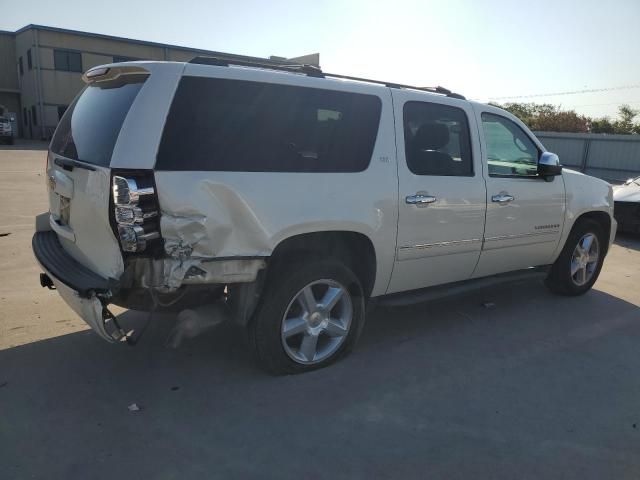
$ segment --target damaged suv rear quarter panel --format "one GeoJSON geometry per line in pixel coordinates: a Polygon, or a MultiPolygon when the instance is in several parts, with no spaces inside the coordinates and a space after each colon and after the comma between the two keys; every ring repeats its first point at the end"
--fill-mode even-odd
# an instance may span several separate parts
{"type": "MultiPolygon", "coordinates": [[[[363,234],[371,240],[376,254],[377,271],[372,296],[385,294],[394,262],[397,222],[397,173],[394,126],[390,91],[381,86],[378,95],[382,105],[378,134],[369,166],[363,172],[345,173],[190,171],[156,171],[155,176],[161,213],[161,230],[165,243],[165,251],[174,257],[198,261],[204,265],[211,260],[234,257],[269,257],[280,242],[297,235],[327,231],[343,231],[363,234]],[[368,196],[362,192],[376,192],[368,196]]],[[[283,84],[312,86],[316,82],[318,88],[356,92],[360,87],[326,79],[303,78],[278,72],[254,71],[251,76],[256,80],[283,84]]],[[[184,74],[208,76],[219,76],[242,79],[245,74],[239,69],[218,69],[189,64],[184,74]]],[[[362,91],[371,94],[371,85],[362,91]]]]}
{"type": "Polygon", "coordinates": [[[161,212],[161,228],[165,244],[165,251],[173,256],[205,261],[209,259],[236,257],[268,257],[280,242],[295,235],[323,231],[346,231],[364,234],[372,241],[378,261],[378,270],[372,295],[384,293],[392,268],[397,210],[394,198],[388,198],[372,204],[357,193],[362,190],[353,184],[363,182],[380,191],[392,191],[396,188],[392,170],[388,172],[388,178],[394,185],[381,186],[387,175],[371,174],[380,178],[376,181],[372,177],[369,182],[355,176],[370,176],[355,173],[351,180],[348,174],[274,174],[262,173],[273,177],[260,183],[252,173],[204,172],[156,172],[161,212]],[[336,178],[318,178],[325,176],[343,177],[339,182],[336,178]]]}

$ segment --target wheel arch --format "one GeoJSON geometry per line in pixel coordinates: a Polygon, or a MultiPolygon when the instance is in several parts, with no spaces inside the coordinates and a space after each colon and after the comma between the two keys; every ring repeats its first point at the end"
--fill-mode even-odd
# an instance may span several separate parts
{"type": "Polygon", "coordinates": [[[582,221],[588,219],[594,220],[598,224],[602,225],[603,233],[606,237],[607,241],[605,247],[605,254],[606,254],[610,245],[609,238],[612,225],[612,221],[610,216],[608,212],[597,210],[592,211],[588,211],[583,213],[578,217],[577,217],[572,226],[572,228],[577,224],[582,221]]]}
{"type": "Polygon", "coordinates": [[[611,216],[608,211],[602,210],[588,210],[582,212],[574,218],[570,225],[567,225],[566,232],[563,236],[563,240],[559,245],[556,253],[554,257],[554,261],[558,257],[568,239],[571,232],[582,221],[590,219],[601,225],[606,239],[605,250],[604,254],[606,255],[612,240],[611,231],[612,223],[611,216]]]}
{"type": "Polygon", "coordinates": [[[377,256],[373,242],[368,236],[360,232],[341,230],[315,232],[296,234],[283,239],[276,245],[268,262],[267,270],[274,270],[285,262],[304,258],[310,255],[331,257],[336,258],[345,263],[360,280],[366,297],[370,296],[375,284],[377,272],[377,256]]]}

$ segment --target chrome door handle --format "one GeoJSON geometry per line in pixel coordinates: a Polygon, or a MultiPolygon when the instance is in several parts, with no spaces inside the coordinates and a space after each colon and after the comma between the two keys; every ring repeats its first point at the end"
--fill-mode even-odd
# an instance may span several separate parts
{"type": "Polygon", "coordinates": [[[436,197],[429,195],[418,193],[414,195],[410,195],[405,198],[406,203],[411,205],[424,206],[434,203],[438,200],[436,197]]]}
{"type": "Polygon", "coordinates": [[[492,196],[492,202],[503,204],[509,203],[510,202],[514,200],[514,197],[506,193],[502,192],[501,193],[496,195],[492,196]]]}

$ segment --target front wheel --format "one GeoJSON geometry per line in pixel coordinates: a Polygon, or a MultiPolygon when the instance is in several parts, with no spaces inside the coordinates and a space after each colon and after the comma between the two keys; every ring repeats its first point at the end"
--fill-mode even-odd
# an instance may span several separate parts
{"type": "Polygon", "coordinates": [[[545,282],[546,286],[553,292],[559,294],[573,296],[584,294],[590,289],[597,280],[603,264],[606,247],[606,237],[600,224],[590,219],[585,219],[576,224],[572,230],[559,257],[553,265],[545,282]]]}
{"type": "Polygon", "coordinates": [[[364,297],[361,284],[351,270],[337,260],[327,259],[294,264],[270,275],[268,284],[263,291],[262,298],[249,327],[250,338],[260,365],[271,373],[278,374],[300,373],[329,365],[352,348],[360,334],[364,321],[364,297]]]}

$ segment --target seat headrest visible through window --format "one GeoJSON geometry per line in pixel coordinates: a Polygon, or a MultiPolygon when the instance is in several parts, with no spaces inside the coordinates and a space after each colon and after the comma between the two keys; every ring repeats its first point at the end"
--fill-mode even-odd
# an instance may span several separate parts
{"type": "Polygon", "coordinates": [[[433,122],[427,122],[420,126],[416,132],[414,138],[414,146],[421,150],[438,150],[449,143],[449,128],[445,124],[433,122]]]}

